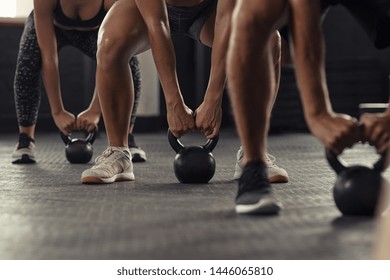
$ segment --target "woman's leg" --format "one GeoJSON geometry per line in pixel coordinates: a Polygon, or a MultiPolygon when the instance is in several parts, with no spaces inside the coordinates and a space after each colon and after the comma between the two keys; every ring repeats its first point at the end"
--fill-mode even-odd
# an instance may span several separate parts
{"type": "Polygon", "coordinates": [[[137,57],[135,56],[131,58],[130,63],[129,63],[133,79],[134,89],[134,102],[132,111],[130,119],[130,124],[128,132],[128,146],[131,153],[133,162],[144,162],[147,160],[145,151],[138,146],[135,141],[133,130],[135,124],[138,105],[139,100],[141,92],[141,78],[140,65],[137,57]]]}
{"type": "MultiPolygon", "coordinates": [[[[132,154],[132,158],[133,162],[142,162],[146,161],[146,154],[142,149],[135,144],[134,136],[132,133],[136,119],[136,114],[141,91],[141,75],[139,62],[136,55],[129,60],[129,68],[131,72],[134,89],[134,100],[133,107],[130,119],[130,124],[128,130],[128,144],[132,154]]],[[[66,33],[67,38],[71,43],[71,45],[80,50],[86,55],[90,57],[94,60],[96,60],[97,50],[97,31],[80,32],[68,31],[66,33]]],[[[89,119],[92,121],[98,120],[100,116],[96,118],[94,102],[96,102],[95,98],[98,99],[98,96],[94,96],[92,99],[88,109],[78,115],[78,118],[89,119]]]]}
{"type": "Polygon", "coordinates": [[[41,97],[40,92],[40,81],[41,59],[41,55],[35,30],[34,17],[32,12],[26,21],[24,30],[22,35],[17,59],[14,83],[14,93],[17,119],[20,133],[25,133],[29,138],[34,139],[35,127],[37,120],[41,97]]]}
{"type": "Polygon", "coordinates": [[[14,81],[14,95],[17,119],[19,130],[19,137],[18,142],[12,155],[12,162],[18,164],[31,163],[35,163],[35,130],[41,98],[40,88],[41,55],[35,30],[34,15],[32,11],[25,24],[24,30],[22,35],[17,59],[15,76],[14,81]]]}
{"type": "Polygon", "coordinates": [[[130,124],[130,118],[134,100],[134,91],[132,74],[129,68],[129,62],[132,57],[148,49],[149,45],[147,29],[135,3],[134,0],[119,0],[109,11],[99,31],[97,59],[96,85],[107,134],[109,147],[99,158],[94,167],[83,172],[81,180],[84,183],[111,183],[117,181],[134,180],[134,176],[131,161],[131,156],[128,147],[128,131],[130,124]]]}
{"type": "MultiPolygon", "coordinates": [[[[97,49],[97,31],[85,32],[77,32],[77,33],[69,31],[67,34],[68,39],[71,43],[71,45],[78,49],[88,56],[92,59],[96,61],[97,49]]],[[[129,62],[129,66],[132,76],[134,88],[134,101],[133,108],[130,120],[129,133],[132,133],[136,119],[136,114],[140,96],[141,92],[141,79],[140,66],[137,56],[131,58],[129,62]]]]}
{"type": "Polygon", "coordinates": [[[128,66],[131,57],[149,48],[148,36],[147,29],[134,1],[123,0],[116,3],[110,10],[100,29],[99,34],[97,58],[97,64],[96,83],[100,102],[108,136],[108,141],[110,146],[123,147],[127,147],[127,134],[130,123],[130,116],[134,101],[134,89],[132,78],[132,74],[128,66]]]}

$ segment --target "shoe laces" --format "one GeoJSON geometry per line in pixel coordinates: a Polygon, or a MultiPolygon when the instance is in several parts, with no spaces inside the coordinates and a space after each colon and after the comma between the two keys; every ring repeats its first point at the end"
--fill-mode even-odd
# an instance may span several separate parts
{"type": "Polygon", "coordinates": [[[129,156],[123,151],[121,151],[112,147],[108,147],[102,154],[95,159],[95,164],[98,165],[103,163],[110,164],[118,158],[114,158],[111,160],[107,161],[107,159],[111,157],[114,153],[115,152],[117,152],[127,157],[129,156]]]}
{"type": "MultiPolygon", "coordinates": [[[[128,157],[125,152],[116,149],[111,147],[108,147],[102,154],[95,159],[95,165],[90,169],[98,169],[103,171],[109,174],[112,173],[114,165],[114,164],[118,158],[119,160],[120,156],[123,156],[128,157]],[[117,155],[114,155],[114,152],[117,152],[117,155]]],[[[121,168],[123,168],[123,164],[120,164],[121,168]]]]}
{"type": "Polygon", "coordinates": [[[266,162],[267,166],[269,166],[270,168],[270,166],[274,167],[277,165],[275,164],[276,158],[272,155],[267,153],[266,156],[266,162]]]}
{"type": "Polygon", "coordinates": [[[108,147],[102,154],[95,159],[95,164],[98,165],[100,164],[113,153],[113,149],[110,147],[108,147]]]}

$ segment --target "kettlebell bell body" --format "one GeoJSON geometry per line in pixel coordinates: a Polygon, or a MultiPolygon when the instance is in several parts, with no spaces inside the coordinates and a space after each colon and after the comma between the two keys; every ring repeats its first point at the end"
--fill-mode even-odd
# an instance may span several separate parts
{"type": "Polygon", "coordinates": [[[61,137],[66,146],[65,150],[65,154],[67,159],[70,163],[88,163],[92,159],[93,153],[93,147],[92,145],[96,137],[95,131],[91,131],[85,139],[77,138],[73,138],[69,135],[67,136],[61,133],[61,137]]]}
{"type": "Polygon", "coordinates": [[[187,183],[200,184],[208,183],[214,175],[216,167],[216,163],[212,151],[215,147],[218,141],[218,137],[208,140],[206,144],[202,146],[185,146],[174,136],[170,130],[168,130],[168,136],[169,142],[177,154],[176,155],[173,164],[174,173],[179,182],[187,184],[187,183]]]}
{"type": "Polygon", "coordinates": [[[375,163],[373,168],[360,165],[355,165],[347,167],[341,162],[335,154],[327,150],[326,152],[326,156],[331,167],[335,170],[338,175],[333,190],[333,197],[336,205],[342,214],[347,215],[374,215],[378,202],[383,178],[381,174],[384,168],[386,158],[382,157],[375,163]]]}
{"type": "Polygon", "coordinates": [[[334,200],[338,209],[345,215],[374,215],[381,188],[381,179],[382,177],[379,171],[374,170],[364,166],[352,166],[343,171],[339,174],[334,186],[333,191],[334,200]]]}

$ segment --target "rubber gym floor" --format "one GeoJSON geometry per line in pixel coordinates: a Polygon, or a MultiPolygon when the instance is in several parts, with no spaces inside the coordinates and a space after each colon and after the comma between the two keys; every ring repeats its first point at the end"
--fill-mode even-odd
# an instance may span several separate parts
{"type": "MultiPolygon", "coordinates": [[[[213,153],[217,164],[216,172],[209,184],[179,184],[174,175],[172,165],[175,154],[168,143],[166,133],[136,134],[137,143],[147,152],[148,161],[134,165],[136,181],[116,183],[109,185],[84,185],[80,183],[80,173],[91,165],[67,163],[64,152],[65,147],[57,133],[37,133],[36,138],[38,163],[31,165],[12,165],[10,156],[16,142],[16,134],[1,134],[0,143],[0,259],[233,259],[312,259],[316,260],[339,259],[370,259],[374,240],[375,220],[369,217],[343,217],[334,205],[332,191],[335,175],[326,162],[322,146],[313,136],[303,133],[269,135],[269,152],[277,158],[277,164],[289,171],[290,183],[273,185],[275,195],[284,204],[284,210],[278,216],[239,216],[234,211],[234,198],[237,186],[233,178],[236,152],[239,146],[239,140],[234,130],[224,130],[213,153]]],[[[343,154],[343,158],[352,164],[372,164],[377,157],[372,147],[359,145],[343,154]]],[[[100,134],[94,145],[94,158],[106,148],[106,135],[100,134]]],[[[182,138],[185,145],[204,144],[204,139],[196,135],[182,138]]]]}

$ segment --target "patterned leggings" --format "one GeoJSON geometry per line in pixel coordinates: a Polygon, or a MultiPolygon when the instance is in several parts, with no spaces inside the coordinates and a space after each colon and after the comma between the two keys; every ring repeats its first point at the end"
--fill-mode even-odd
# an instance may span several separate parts
{"type": "MultiPolygon", "coordinates": [[[[25,127],[31,126],[37,122],[38,113],[41,99],[40,83],[41,67],[42,65],[41,54],[36,35],[34,20],[34,13],[32,12],[27,19],[21,39],[17,62],[14,84],[14,90],[17,118],[19,125],[25,127]]],[[[55,26],[55,31],[58,49],[59,52],[64,46],[72,46],[78,49],[93,60],[96,60],[97,44],[97,30],[88,31],[63,30],[55,26]]],[[[133,78],[135,98],[130,124],[134,126],[136,114],[141,87],[141,83],[139,63],[137,58],[133,57],[129,63],[133,78]]]]}

